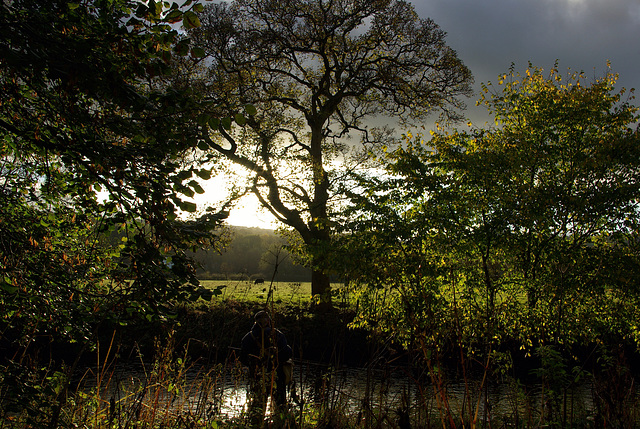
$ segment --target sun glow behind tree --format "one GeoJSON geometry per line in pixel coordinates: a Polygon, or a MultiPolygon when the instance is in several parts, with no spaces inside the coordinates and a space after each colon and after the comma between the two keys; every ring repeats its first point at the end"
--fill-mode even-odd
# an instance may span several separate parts
{"type": "Polygon", "coordinates": [[[201,18],[203,26],[191,34],[205,49],[208,68],[201,85],[223,105],[238,109],[251,104],[256,110],[234,128],[221,124],[202,128],[202,136],[214,154],[242,166],[252,174],[251,191],[279,220],[299,234],[313,270],[313,290],[328,304],[330,300],[330,284],[328,274],[332,260],[331,243],[336,213],[357,172],[349,169],[362,163],[391,137],[386,129],[368,128],[367,121],[380,116],[392,117],[399,122],[415,123],[435,112],[454,118],[459,117],[460,97],[470,92],[471,73],[444,41],[445,35],[431,19],[420,19],[408,2],[397,0],[366,2],[351,0],[328,1],[302,0],[270,1],[239,0],[209,6],[201,18]],[[357,140],[360,151],[353,151],[344,141],[349,136],[357,140]]]}

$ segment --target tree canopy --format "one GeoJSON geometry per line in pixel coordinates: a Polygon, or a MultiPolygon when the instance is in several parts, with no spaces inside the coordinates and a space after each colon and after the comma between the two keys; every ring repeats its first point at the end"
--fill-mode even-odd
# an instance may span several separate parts
{"type": "Polygon", "coordinates": [[[251,105],[255,112],[236,128],[216,122],[212,125],[219,135],[204,126],[203,137],[215,153],[244,167],[251,175],[248,187],[274,216],[299,234],[310,257],[314,293],[328,298],[331,236],[335,217],[352,177],[367,164],[371,151],[391,142],[389,130],[374,122],[386,119],[404,124],[424,120],[430,113],[439,112],[451,119],[460,118],[457,109],[462,107],[459,97],[470,93],[471,74],[445,41],[445,34],[432,20],[419,18],[410,3],[399,0],[364,1],[356,0],[323,1],[311,0],[239,0],[229,3],[223,2],[206,7],[201,27],[192,30],[191,36],[205,49],[206,70],[202,77],[208,92],[219,95],[218,102],[230,109],[251,105]],[[361,145],[350,145],[350,139],[358,139],[361,145]]]}
{"type": "MultiPolygon", "coordinates": [[[[167,79],[177,62],[199,57],[199,50],[177,32],[178,22],[187,28],[200,24],[195,13],[203,7],[188,1],[182,8],[152,1],[142,2],[131,0],[69,2],[53,0],[38,2],[18,0],[0,3],[0,294],[2,345],[2,373],[8,378],[19,377],[13,386],[20,389],[28,385],[29,371],[41,368],[26,358],[51,341],[95,345],[96,326],[108,320],[122,324],[135,317],[162,317],[170,299],[186,295],[197,283],[194,265],[186,251],[197,245],[215,246],[218,241],[216,230],[224,214],[211,212],[187,221],[178,218],[180,210],[193,213],[195,206],[187,198],[202,190],[194,178],[208,178],[210,171],[190,161],[198,140],[188,124],[202,107],[190,88],[177,86],[167,79]]],[[[9,407],[38,406],[30,400],[21,401],[21,391],[2,391],[1,402],[9,407]]]]}
{"type": "Polygon", "coordinates": [[[359,197],[361,211],[353,212],[352,234],[346,236],[349,255],[361,255],[350,268],[356,284],[363,285],[367,301],[373,304],[361,317],[404,337],[405,344],[417,347],[422,340],[437,350],[453,336],[472,350],[483,350],[485,358],[502,341],[515,341],[530,352],[534,346],[547,344],[564,345],[589,344],[605,337],[637,342],[638,304],[637,285],[631,280],[638,276],[638,203],[640,195],[640,142],[637,129],[638,109],[624,89],[615,91],[616,76],[612,73],[589,82],[584,74],[572,72],[562,75],[556,67],[548,72],[532,66],[522,76],[513,69],[501,77],[497,85],[485,84],[480,102],[496,119],[493,127],[434,132],[430,140],[407,135],[407,145],[389,154],[388,177],[359,197]],[[390,300],[385,303],[375,302],[376,297],[390,300]],[[391,289],[392,294],[375,293],[391,289]]]}

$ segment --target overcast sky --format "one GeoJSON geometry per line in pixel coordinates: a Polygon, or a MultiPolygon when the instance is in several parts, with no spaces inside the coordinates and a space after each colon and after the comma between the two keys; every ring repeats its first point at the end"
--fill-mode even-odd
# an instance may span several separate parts
{"type": "MultiPolygon", "coordinates": [[[[511,63],[515,63],[517,71],[524,72],[529,61],[534,65],[549,70],[557,59],[561,71],[572,70],[583,71],[589,76],[601,77],[605,73],[607,60],[611,62],[612,70],[620,75],[618,84],[627,88],[636,88],[640,93],[640,0],[413,0],[413,4],[421,18],[432,18],[447,34],[447,42],[474,74],[476,90],[482,82],[491,81],[495,83],[498,75],[508,72],[511,63]]],[[[476,97],[467,103],[473,106],[476,97]]]]}
{"type": "MultiPolygon", "coordinates": [[[[620,75],[618,84],[627,88],[636,88],[640,99],[640,0],[412,0],[413,4],[421,18],[432,18],[447,34],[447,42],[474,74],[475,87],[478,92],[481,82],[497,82],[499,74],[508,72],[510,65],[514,63],[517,71],[524,72],[529,61],[535,66],[549,70],[557,59],[562,73],[569,68],[575,71],[584,71],[588,76],[601,77],[606,71],[607,60],[611,62],[612,70],[620,75]]],[[[229,220],[231,224],[270,227],[271,215],[259,213],[257,201],[248,198],[244,207],[234,210],[229,220]]],[[[469,107],[467,114],[479,127],[487,118],[485,109],[473,108],[477,96],[466,101],[469,107]]]]}

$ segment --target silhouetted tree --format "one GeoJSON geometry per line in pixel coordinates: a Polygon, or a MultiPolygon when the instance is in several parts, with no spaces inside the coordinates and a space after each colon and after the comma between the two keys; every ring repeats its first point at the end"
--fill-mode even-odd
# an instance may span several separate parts
{"type": "Polygon", "coordinates": [[[405,124],[416,123],[437,110],[454,119],[458,118],[455,109],[462,106],[456,97],[470,93],[471,74],[445,42],[445,34],[431,19],[419,19],[412,5],[402,0],[237,0],[230,3],[222,2],[206,8],[201,27],[192,31],[191,36],[206,50],[205,86],[219,104],[237,109],[250,104],[252,115],[241,121],[244,126],[232,128],[229,122],[209,121],[210,128],[202,127],[202,136],[215,153],[245,168],[251,175],[249,188],[277,219],[297,231],[303,242],[312,274],[312,292],[330,303],[328,270],[332,263],[332,229],[336,211],[341,210],[342,195],[359,168],[365,168],[371,155],[390,142],[390,131],[383,127],[372,127],[370,121],[385,118],[405,124]],[[362,145],[357,149],[346,143],[356,136],[362,145]]]}

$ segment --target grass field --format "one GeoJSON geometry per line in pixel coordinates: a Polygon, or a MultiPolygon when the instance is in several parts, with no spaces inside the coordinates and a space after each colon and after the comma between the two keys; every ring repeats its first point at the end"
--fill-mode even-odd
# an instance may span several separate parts
{"type": "MultiPolygon", "coordinates": [[[[252,281],[242,280],[202,280],[201,285],[206,288],[212,290],[219,289],[222,294],[218,297],[224,299],[232,299],[242,301],[266,301],[271,290],[274,302],[286,304],[303,305],[309,302],[312,299],[310,282],[275,282],[272,284],[267,280],[262,284],[256,284],[252,281]]],[[[332,283],[332,290],[336,291],[343,286],[341,283],[332,283]]]]}

